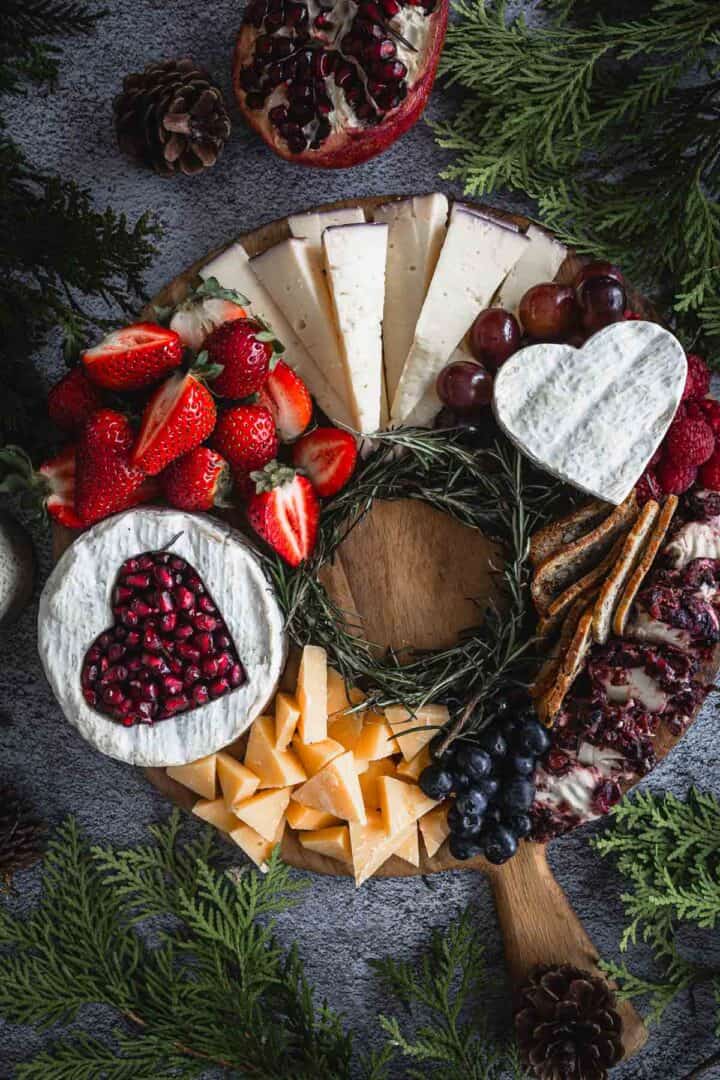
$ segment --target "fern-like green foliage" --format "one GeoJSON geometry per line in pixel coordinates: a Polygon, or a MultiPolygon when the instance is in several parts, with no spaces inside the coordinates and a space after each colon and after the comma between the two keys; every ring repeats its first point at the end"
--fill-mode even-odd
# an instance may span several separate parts
{"type": "MultiPolygon", "coordinates": [[[[158,228],[147,214],[131,226],[123,215],[95,209],[87,192],[74,182],[49,175],[29,162],[10,136],[0,103],[0,258],[3,268],[0,289],[0,442],[15,441],[28,446],[42,446],[48,435],[42,382],[29,358],[50,331],[60,330],[68,356],[75,353],[86,335],[111,324],[111,319],[98,318],[91,302],[102,301],[109,315],[132,311],[142,293],[142,278],[152,259],[158,228]]],[[[55,82],[61,51],[52,39],[61,34],[91,32],[102,13],[82,3],[63,0],[5,0],[0,21],[0,97],[21,92],[27,81],[55,82]]]]}
{"type": "MultiPolygon", "coordinates": [[[[610,830],[593,843],[602,856],[612,855],[630,887],[621,896],[629,922],[620,941],[621,952],[642,941],[651,948],[658,974],[654,980],[635,975],[626,964],[607,963],[606,970],[619,985],[621,996],[628,998],[643,997],[649,1000],[651,1020],[658,1020],[680,991],[709,976],[707,971],[683,959],[677,950],[676,937],[679,921],[686,921],[705,928],[713,928],[720,919],[720,803],[711,795],[692,789],[685,801],[671,795],[639,794],[621,803],[613,810],[610,830]]],[[[720,974],[711,975],[716,996],[720,1005],[720,974]]]]}
{"type": "Polygon", "coordinates": [[[603,17],[606,0],[546,0],[546,19],[538,23],[510,17],[504,0],[456,0],[457,21],[450,27],[440,75],[461,93],[462,105],[448,121],[435,125],[439,144],[455,152],[455,161],[443,174],[463,184],[468,195],[481,196],[503,187],[521,191],[537,201],[543,221],[578,250],[617,261],[635,282],[654,290],[687,343],[708,351],[715,364],[720,363],[720,109],[717,80],[720,72],[720,7],[715,0],[651,0],[644,14],[634,15],[632,4],[622,19],[603,17]]]}

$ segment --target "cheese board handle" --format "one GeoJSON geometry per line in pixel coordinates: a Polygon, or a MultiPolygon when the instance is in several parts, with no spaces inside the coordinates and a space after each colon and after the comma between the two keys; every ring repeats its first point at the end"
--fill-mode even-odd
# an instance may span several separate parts
{"type": "MultiPolygon", "coordinates": [[[[526,842],[521,844],[516,855],[500,868],[491,868],[489,875],[504,942],[506,961],[513,985],[518,988],[525,984],[531,970],[538,965],[570,964],[604,978],[598,966],[600,956],[564,893],[553,876],[547,860],[545,845],[526,842]]],[[[617,1007],[623,1023],[622,1039],[625,1059],[640,1051],[649,1035],[642,1019],[630,1002],[623,1001],[617,1007]]]]}

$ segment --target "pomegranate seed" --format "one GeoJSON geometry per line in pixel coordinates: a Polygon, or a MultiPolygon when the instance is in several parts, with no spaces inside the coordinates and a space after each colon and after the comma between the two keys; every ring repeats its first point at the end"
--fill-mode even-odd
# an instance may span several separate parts
{"type": "Polygon", "coordinates": [[[279,126],[287,121],[288,115],[287,108],[284,106],[276,106],[269,111],[269,117],[274,126],[279,126]]]}
{"type": "Polygon", "coordinates": [[[369,0],[364,0],[359,6],[358,12],[360,17],[368,20],[374,23],[384,23],[384,16],[377,4],[369,0]]]}
{"type": "Polygon", "coordinates": [[[107,657],[101,657],[99,664],[99,669],[102,674],[108,669],[109,665],[109,661],[107,657]]]}
{"type": "Polygon", "coordinates": [[[103,701],[107,704],[117,706],[126,699],[122,691],[117,687],[110,686],[112,687],[106,687],[102,692],[103,701]]]}
{"type": "Polygon", "coordinates": [[[173,577],[170,571],[164,566],[160,565],[153,568],[153,575],[156,582],[161,588],[167,590],[172,588],[173,584],[173,577]]]}
{"type": "Polygon", "coordinates": [[[343,38],[341,43],[343,52],[346,55],[352,57],[360,57],[364,50],[364,45],[362,39],[352,36],[348,34],[343,38]]]}
{"type": "Polygon", "coordinates": [[[169,612],[162,615],[159,621],[159,628],[162,633],[168,634],[175,630],[177,623],[177,615],[173,612],[169,612]]]}
{"type": "Polygon", "coordinates": [[[206,596],[201,596],[198,602],[198,606],[201,611],[207,614],[216,614],[217,610],[215,604],[206,596]]]}
{"type": "Polygon", "coordinates": [[[86,687],[83,691],[83,696],[88,705],[94,707],[97,703],[97,697],[96,692],[86,687]]]}
{"type": "Polygon", "coordinates": [[[87,688],[97,681],[98,677],[98,667],[94,664],[86,664],[83,668],[81,674],[81,684],[83,688],[87,688]]]}
{"type": "Polygon", "coordinates": [[[401,11],[401,7],[397,0],[381,0],[381,4],[387,18],[393,18],[401,11]]]}
{"type": "Polygon", "coordinates": [[[209,687],[209,693],[212,698],[216,698],[221,696],[228,692],[230,688],[230,686],[227,680],[223,678],[219,678],[211,683],[209,687]]]}
{"type": "Polygon", "coordinates": [[[159,636],[155,630],[151,628],[146,630],[143,636],[143,646],[147,649],[156,652],[161,651],[163,644],[159,636]]]}
{"type": "Polygon", "coordinates": [[[321,13],[314,19],[314,25],[316,29],[331,29],[334,25],[334,21],[326,13],[321,13]]]}
{"type": "Polygon", "coordinates": [[[152,702],[143,701],[137,707],[137,711],[139,722],[151,723],[158,710],[158,705],[152,702]]]}
{"type": "Polygon", "coordinates": [[[95,645],[88,650],[86,656],[86,660],[90,662],[95,662],[99,660],[102,654],[100,649],[95,645]]]}
{"type": "Polygon", "coordinates": [[[108,668],[106,672],[103,674],[101,682],[104,684],[108,684],[121,682],[125,682],[128,676],[128,668],[122,665],[116,665],[108,668]]]}
{"type": "Polygon", "coordinates": [[[122,608],[118,610],[117,616],[124,625],[129,628],[137,627],[139,623],[139,616],[128,608],[122,608]]]}
{"type": "Polygon", "coordinates": [[[182,610],[190,610],[194,605],[194,597],[192,592],[188,589],[182,586],[177,586],[174,591],[173,596],[176,606],[182,610]]]}
{"type": "Polygon", "coordinates": [[[156,701],[160,695],[160,689],[158,683],[154,682],[149,682],[142,685],[141,699],[145,701],[156,701]]]}
{"type": "Polygon", "coordinates": [[[127,651],[124,645],[115,643],[108,649],[108,659],[113,663],[122,658],[127,651]]]}
{"type": "Polygon", "coordinates": [[[200,668],[195,665],[191,665],[186,668],[184,675],[184,684],[186,687],[190,687],[200,679],[201,675],[200,668]]]}
{"type": "Polygon", "coordinates": [[[150,652],[144,651],[141,655],[141,659],[144,666],[157,671],[168,670],[165,660],[162,656],[150,652]]]}
{"type": "Polygon", "coordinates": [[[201,683],[194,686],[192,692],[192,700],[195,705],[201,705],[207,703],[209,700],[209,692],[207,686],[201,683]]]}
{"type": "Polygon", "coordinates": [[[127,686],[130,697],[134,700],[140,700],[142,697],[146,687],[146,684],[142,683],[139,679],[133,679],[128,682],[127,686]]]}
{"type": "Polygon", "coordinates": [[[209,678],[213,678],[217,676],[219,671],[217,658],[213,657],[209,657],[202,661],[201,668],[203,675],[209,678]]]}
{"type": "Polygon", "coordinates": [[[216,648],[220,650],[232,649],[232,641],[225,633],[219,632],[214,635],[214,640],[216,648]]]}
{"type": "Polygon", "coordinates": [[[184,665],[178,658],[173,658],[169,660],[168,666],[172,674],[179,675],[183,673],[184,669],[184,665]]]}
{"type": "Polygon", "coordinates": [[[229,676],[230,685],[234,688],[242,684],[245,680],[245,675],[241,664],[234,664],[231,669],[229,676]]]}
{"type": "Polygon", "coordinates": [[[194,616],[192,621],[194,626],[197,630],[211,632],[217,629],[219,624],[218,620],[212,616],[202,613],[201,613],[194,616]]]}
{"type": "Polygon", "coordinates": [[[125,579],[125,584],[133,589],[143,590],[149,588],[150,584],[150,575],[145,573],[136,573],[128,575],[125,579]]]}
{"type": "Polygon", "coordinates": [[[405,64],[398,60],[393,60],[387,62],[374,65],[373,73],[379,80],[386,81],[398,81],[404,78],[407,74],[407,69],[405,64]]]}
{"type": "Polygon", "coordinates": [[[175,676],[170,675],[165,677],[163,681],[163,688],[168,696],[179,695],[183,692],[183,681],[175,676]]]}
{"type": "Polygon", "coordinates": [[[127,665],[129,672],[135,672],[139,671],[142,667],[142,661],[140,657],[134,657],[127,661],[127,665]]]}
{"type": "Polygon", "coordinates": [[[285,20],[287,25],[290,27],[302,28],[308,23],[308,9],[304,4],[288,3],[286,7],[285,20]]]}
{"type": "Polygon", "coordinates": [[[180,641],[186,640],[192,636],[194,632],[193,626],[189,624],[183,624],[178,626],[174,633],[175,640],[180,641]]]}
{"type": "Polygon", "coordinates": [[[169,613],[174,611],[174,606],[173,599],[169,591],[163,590],[158,594],[157,601],[157,608],[162,613],[169,613]]]}
{"type": "Polygon", "coordinates": [[[139,568],[138,560],[135,558],[130,558],[123,563],[120,570],[120,574],[123,575],[137,571],[139,568]]]}
{"type": "Polygon", "coordinates": [[[169,560],[169,564],[170,568],[176,571],[182,571],[187,568],[187,564],[184,559],[177,556],[172,556],[169,560]]]}
{"type": "Polygon", "coordinates": [[[393,60],[396,55],[396,48],[395,43],[391,40],[387,38],[372,42],[365,48],[364,58],[370,61],[386,61],[393,60]]]}
{"type": "Polygon", "coordinates": [[[133,703],[125,697],[113,711],[113,713],[117,718],[121,718],[128,714],[133,708],[133,703]]]}
{"type": "Polygon", "coordinates": [[[141,619],[146,617],[153,613],[153,608],[147,603],[144,600],[136,598],[130,603],[130,611],[134,612],[141,619]]]}
{"type": "Polygon", "coordinates": [[[217,657],[217,672],[219,676],[224,676],[232,666],[232,659],[226,652],[217,657]]]}
{"type": "Polygon", "coordinates": [[[200,660],[200,652],[193,646],[186,642],[182,642],[177,645],[177,654],[189,662],[196,663],[200,660]]]}
{"type": "Polygon", "coordinates": [[[102,651],[106,651],[112,643],[112,639],[109,633],[105,632],[98,637],[97,641],[97,645],[102,651]]]}
{"type": "Polygon", "coordinates": [[[191,574],[186,577],[186,586],[196,595],[202,595],[205,591],[204,587],[200,578],[195,574],[191,574]]]}
{"type": "Polygon", "coordinates": [[[138,568],[141,570],[151,570],[155,564],[155,555],[145,554],[138,558],[138,568]]]}
{"type": "Polygon", "coordinates": [[[211,634],[207,632],[199,632],[193,636],[193,643],[202,655],[208,656],[214,649],[214,643],[211,634]]]}
{"type": "Polygon", "coordinates": [[[113,606],[118,606],[123,604],[133,596],[133,590],[123,586],[117,586],[114,591],[113,596],[113,606]]]}
{"type": "Polygon", "coordinates": [[[184,695],[180,694],[166,699],[164,703],[163,711],[167,716],[187,709],[190,703],[189,699],[184,695]]]}

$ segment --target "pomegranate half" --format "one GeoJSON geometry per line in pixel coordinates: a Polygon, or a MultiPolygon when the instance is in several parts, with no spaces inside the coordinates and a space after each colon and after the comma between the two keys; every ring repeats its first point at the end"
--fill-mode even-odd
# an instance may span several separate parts
{"type": "Polygon", "coordinates": [[[329,168],[349,167],[379,154],[417,121],[425,106],[433,84],[447,27],[449,0],[295,0],[248,0],[235,51],[233,83],[239,106],[250,126],[283,158],[303,164],[329,168]]]}

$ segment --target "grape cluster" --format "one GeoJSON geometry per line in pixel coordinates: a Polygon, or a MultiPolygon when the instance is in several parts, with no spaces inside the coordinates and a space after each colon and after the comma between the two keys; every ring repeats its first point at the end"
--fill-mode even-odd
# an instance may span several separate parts
{"type": "Polygon", "coordinates": [[[532,826],[529,811],[535,796],[534,774],[537,760],[549,748],[549,738],[545,729],[530,713],[493,722],[471,741],[460,739],[424,769],[419,779],[420,788],[429,798],[442,799],[454,794],[455,798],[448,812],[450,831],[449,849],[454,858],[464,860],[482,854],[493,864],[502,864],[515,854],[519,840],[529,835],[532,826]]]}

